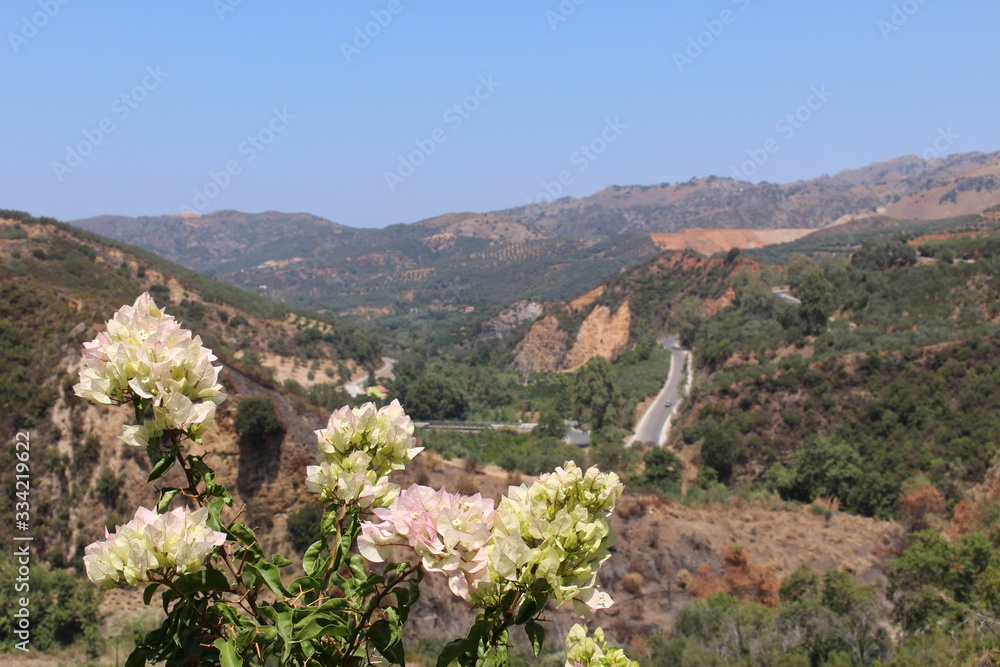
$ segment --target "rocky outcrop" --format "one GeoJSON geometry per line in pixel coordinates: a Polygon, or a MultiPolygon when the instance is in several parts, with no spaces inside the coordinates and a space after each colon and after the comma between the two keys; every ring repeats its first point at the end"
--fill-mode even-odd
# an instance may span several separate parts
{"type": "Polygon", "coordinates": [[[573,371],[583,365],[594,356],[601,356],[611,359],[615,353],[624,348],[629,340],[631,319],[630,304],[626,300],[613,316],[607,305],[597,305],[582,324],[572,348],[567,355],[562,365],[562,370],[573,371]]]}
{"type": "Polygon", "coordinates": [[[560,323],[556,316],[550,315],[536,322],[515,349],[514,359],[508,367],[512,369],[532,371],[574,371],[596,355],[610,359],[628,344],[630,335],[631,313],[627,300],[613,315],[607,305],[597,305],[582,323],[571,346],[568,345],[569,334],[560,327],[560,323]]]}
{"type": "Polygon", "coordinates": [[[519,326],[537,320],[544,313],[544,307],[540,302],[534,301],[522,300],[513,304],[485,323],[478,334],[470,341],[468,346],[474,348],[481,343],[491,340],[500,340],[506,338],[519,326]]]}
{"type": "Polygon", "coordinates": [[[554,316],[550,315],[536,322],[522,341],[515,347],[515,356],[509,367],[516,370],[537,371],[552,371],[558,369],[563,360],[567,346],[568,334],[560,328],[558,319],[554,316]]]}

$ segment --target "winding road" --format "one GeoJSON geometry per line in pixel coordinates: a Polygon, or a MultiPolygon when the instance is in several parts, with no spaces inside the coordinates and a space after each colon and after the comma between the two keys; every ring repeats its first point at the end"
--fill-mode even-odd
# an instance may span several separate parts
{"type": "Polygon", "coordinates": [[[796,305],[801,305],[801,301],[796,298],[791,296],[789,288],[774,288],[772,291],[774,295],[784,300],[789,303],[796,305]]]}
{"type": "Polygon", "coordinates": [[[637,441],[661,445],[666,441],[669,430],[670,419],[675,411],[681,398],[680,383],[685,364],[689,360],[690,352],[679,346],[679,338],[674,335],[658,340],[660,345],[671,352],[671,365],[666,383],[639,421],[634,434],[627,440],[627,447],[637,441]]]}
{"type": "MultiPolygon", "coordinates": [[[[350,396],[355,397],[366,392],[368,375],[366,372],[365,374],[342,386],[350,396]]],[[[393,372],[395,363],[398,360],[387,357],[382,357],[382,366],[374,371],[374,377],[388,376],[393,372]]]]}

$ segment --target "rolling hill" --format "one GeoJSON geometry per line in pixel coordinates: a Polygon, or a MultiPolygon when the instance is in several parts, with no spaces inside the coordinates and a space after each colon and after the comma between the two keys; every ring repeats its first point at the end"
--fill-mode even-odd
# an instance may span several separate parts
{"type": "Polygon", "coordinates": [[[356,229],[306,214],[218,212],[202,215],[143,217],[102,216],[73,222],[76,226],[134,244],[194,270],[293,305],[318,309],[396,327],[429,320],[448,332],[481,319],[484,312],[520,299],[565,300],[595,287],[619,271],[646,261],[663,248],[693,248],[706,253],[730,247],[755,247],[878,214],[910,220],[924,220],[979,212],[996,201],[1000,187],[1000,153],[972,153],[928,160],[906,157],[791,184],[751,183],[712,176],[672,185],[613,186],[581,199],[567,198],[487,213],[451,213],[417,222],[378,229],[356,229]]]}
{"type": "MultiPolygon", "coordinates": [[[[83,546],[101,537],[105,524],[121,524],[137,505],[154,505],[157,491],[146,484],[144,452],[122,445],[117,436],[129,410],[94,407],[72,396],[84,342],[91,339],[115,310],[145,289],[203,339],[223,361],[222,383],[228,396],[204,442],[204,452],[246,512],[244,520],[255,528],[269,549],[290,553],[292,536],[313,499],[301,482],[304,467],[313,461],[314,428],[321,425],[327,413],[306,403],[294,388],[276,384],[261,361],[280,368],[313,363],[321,372],[339,365],[364,368],[378,351],[377,340],[361,346],[368,356],[352,357],[345,341],[361,345],[368,335],[322,316],[294,310],[186,270],[142,251],[48,219],[0,210],[0,406],[0,431],[10,440],[15,429],[31,433],[33,593],[48,594],[50,577],[58,577],[60,605],[72,595],[73,605],[59,627],[65,635],[45,649],[84,635],[98,653],[119,641],[126,652],[133,632],[156,624],[157,610],[143,610],[141,589],[114,590],[101,597],[88,582],[81,582],[83,546]],[[284,427],[281,435],[256,446],[238,438],[233,423],[240,402],[251,396],[263,396],[273,405],[284,427]]],[[[876,547],[896,542],[898,529],[890,523],[848,516],[834,526],[819,526],[821,519],[803,508],[768,506],[700,509],[641,495],[627,497],[614,525],[625,541],[642,540],[648,548],[620,551],[605,570],[604,585],[620,604],[601,621],[615,640],[641,648],[643,637],[668,624],[695,593],[684,588],[706,572],[723,569],[726,546],[735,536],[749,544],[757,563],[773,566],[774,577],[787,576],[799,562],[813,562],[819,569],[848,565],[868,580],[877,577],[880,560],[876,547]],[[657,605],[647,605],[649,595],[661,598],[657,605]]],[[[521,474],[448,461],[428,451],[400,481],[477,490],[495,497],[521,474]]],[[[468,606],[454,600],[443,584],[430,577],[422,590],[411,646],[453,635],[460,628],[468,606]]],[[[12,513],[11,477],[0,483],[0,507],[12,513]]],[[[551,612],[549,622],[563,634],[571,621],[564,612],[551,612]]],[[[175,469],[162,483],[181,485],[175,469]]],[[[0,535],[9,539],[12,528],[8,523],[0,535]]],[[[3,460],[13,466],[10,448],[3,460]]]]}

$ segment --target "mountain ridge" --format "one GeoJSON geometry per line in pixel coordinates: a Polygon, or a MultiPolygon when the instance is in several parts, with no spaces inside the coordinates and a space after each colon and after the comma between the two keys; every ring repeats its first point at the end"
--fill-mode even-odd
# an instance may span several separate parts
{"type": "Polygon", "coordinates": [[[708,254],[734,247],[759,247],[776,230],[796,235],[878,215],[917,221],[977,213],[1000,201],[1000,152],[961,154],[927,160],[908,156],[791,184],[756,183],[710,176],[672,185],[610,186],[582,199],[568,198],[485,213],[455,212],[382,229],[357,229],[308,214],[216,212],[200,216],[100,217],[70,223],[141,247],[197,271],[284,302],[397,327],[434,320],[434,328],[455,332],[491,309],[522,300],[561,301],[593,288],[619,271],[653,258],[664,248],[692,248],[708,254]],[[692,229],[730,230],[712,244],[692,229]]]}
{"type": "Polygon", "coordinates": [[[968,200],[970,191],[993,193],[1000,188],[1000,151],[990,153],[972,152],[931,159],[903,156],[828,175],[781,184],[762,181],[755,183],[717,176],[695,177],[684,183],[647,185],[611,185],[581,199],[572,197],[484,212],[450,212],[409,223],[399,223],[382,228],[357,228],[307,213],[284,213],[270,210],[255,214],[223,209],[202,215],[125,216],[103,215],[68,222],[95,232],[129,221],[141,226],[152,221],[172,221],[198,231],[203,225],[194,224],[195,219],[214,221],[223,216],[232,221],[240,216],[260,223],[286,219],[323,225],[352,241],[356,237],[384,238],[384,234],[413,229],[498,240],[518,232],[520,241],[554,237],[618,234],[627,232],[668,233],[690,228],[733,228],[743,226],[751,229],[818,228],[832,224],[843,216],[829,212],[820,215],[809,201],[793,207],[754,209],[755,200],[778,192],[786,199],[798,197],[806,190],[834,191],[827,197],[840,201],[845,215],[878,213],[914,219],[931,219],[976,212],[986,207],[968,200]],[[729,207],[733,190],[748,202],[737,206],[728,220],[718,210],[706,209],[703,199],[712,199],[711,191],[729,207]],[[686,201],[689,208],[701,209],[701,213],[680,225],[670,218],[669,206],[686,201]],[[609,217],[623,225],[615,229],[610,218],[597,223],[576,211],[589,205],[611,209],[609,217]],[[945,202],[932,202],[919,194],[928,189],[942,192],[945,202]],[[861,189],[848,197],[839,191],[861,189]],[[920,209],[906,214],[900,210],[908,207],[920,209]],[[721,224],[704,224],[706,217],[721,224]],[[805,224],[783,224],[795,220],[805,224]],[[771,214],[770,222],[760,218],[771,214]]]}

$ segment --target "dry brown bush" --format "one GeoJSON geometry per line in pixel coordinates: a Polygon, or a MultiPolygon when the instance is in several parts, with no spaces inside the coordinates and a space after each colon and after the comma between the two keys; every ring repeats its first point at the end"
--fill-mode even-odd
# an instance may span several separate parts
{"type": "Polygon", "coordinates": [[[944,509],[944,497],[934,486],[923,486],[901,496],[897,502],[900,520],[909,532],[930,529],[930,521],[934,515],[940,516],[944,509]]]}
{"type": "Polygon", "coordinates": [[[427,486],[430,481],[429,473],[425,466],[418,466],[412,472],[413,483],[422,486],[427,486]]]}
{"type": "Polygon", "coordinates": [[[709,564],[705,563],[700,565],[695,574],[689,576],[686,582],[686,587],[690,595],[694,598],[702,599],[707,598],[717,593],[725,591],[724,586],[715,572],[709,564]]]}
{"type": "Polygon", "coordinates": [[[623,589],[628,593],[634,596],[640,595],[642,591],[642,586],[644,582],[644,577],[640,574],[636,572],[628,572],[623,578],[621,584],[623,589]]]}
{"type": "Polygon", "coordinates": [[[616,506],[615,513],[622,518],[626,520],[637,519],[643,517],[647,513],[648,503],[645,499],[628,496],[623,496],[616,506]]]}
{"type": "Polygon", "coordinates": [[[467,475],[464,475],[459,478],[455,484],[455,492],[464,495],[473,495],[479,492],[479,487],[471,477],[467,475]]]}

